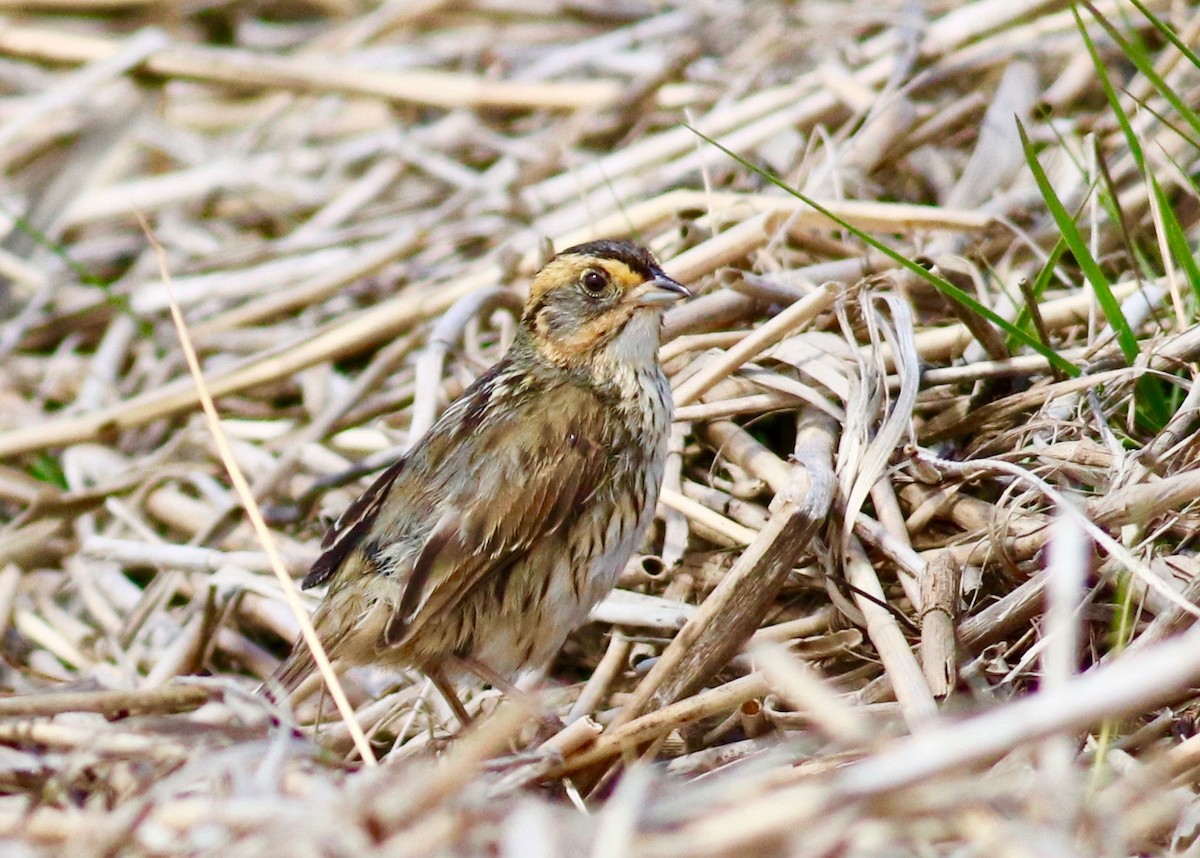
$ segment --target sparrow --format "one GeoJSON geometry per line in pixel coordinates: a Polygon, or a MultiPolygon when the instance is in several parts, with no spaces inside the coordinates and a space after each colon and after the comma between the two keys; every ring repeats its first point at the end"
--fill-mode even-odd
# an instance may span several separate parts
{"type": "MultiPolygon", "coordinates": [[[[452,684],[473,674],[506,691],[524,670],[545,668],[569,635],[610,590],[651,524],[663,476],[673,399],[658,357],[663,310],[690,292],[666,274],[649,250],[626,241],[601,239],[559,252],[534,276],[513,343],[501,360],[472,384],[404,458],[383,472],[329,529],[302,588],[329,586],[312,622],[336,669],[372,664],[419,669],[434,682],[464,725],[469,720],[452,684]]],[[[315,667],[309,649],[299,640],[266,686],[294,692],[315,667]]]]}

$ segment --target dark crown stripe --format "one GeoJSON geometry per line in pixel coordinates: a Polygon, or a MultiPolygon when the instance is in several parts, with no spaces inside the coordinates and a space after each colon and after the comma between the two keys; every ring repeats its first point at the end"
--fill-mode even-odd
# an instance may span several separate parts
{"type": "Polygon", "coordinates": [[[629,241],[605,239],[577,245],[560,252],[558,256],[571,255],[588,256],[619,261],[623,263],[636,273],[648,279],[654,277],[659,267],[656,259],[645,249],[629,241]]]}

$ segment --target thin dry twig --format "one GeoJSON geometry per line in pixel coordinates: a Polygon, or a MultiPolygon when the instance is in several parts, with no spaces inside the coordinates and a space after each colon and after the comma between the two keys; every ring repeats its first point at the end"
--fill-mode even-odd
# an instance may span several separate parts
{"type": "Polygon", "coordinates": [[[353,706],[349,702],[308,615],[286,570],[273,538],[254,499],[252,490],[236,461],[205,380],[179,306],[175,301],[165,254],[153,237],[148,224],[142,224],[158,258],[162,282],[172,297],[170,308],[189,367],[195,381],[199,398],[211,433],[231,480],[283,592],[286,601],[300,626],[303,642],[310,650],[321,676],[333,699],[343,721],[348,728],[364,764],[369,768],[377,765],[376,758],[356,718],[353,706]]]}

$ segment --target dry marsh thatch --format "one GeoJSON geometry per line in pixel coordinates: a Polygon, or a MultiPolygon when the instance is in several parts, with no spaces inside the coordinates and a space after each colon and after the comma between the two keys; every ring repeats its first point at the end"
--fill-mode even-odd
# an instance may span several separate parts
{"type": "Polygon", "coordinates": [[[113,0],[0,2],[0,678],[0,850],[13,855],[430,855],[1197,855],[1197,687],[1200,682],[1197,443],[1200,279],[1200,9],[1180,0],[730,3],[567,0],[182,4],[113,0]],[[476,726],[451,738],[449,709],[421,676],[362,669],[293,711],[256,696],[315,602],[290,585],[313,561],[324,524],[506,348],[527,280],[550,249],[601,236],[635,236],[699,296],[667,314],[662,355],[678,404],[667,475],[652,536],[588,626],[573,634],[538,693],[565,725],[552,735],[488,688],[469,691],[476,726]]]}

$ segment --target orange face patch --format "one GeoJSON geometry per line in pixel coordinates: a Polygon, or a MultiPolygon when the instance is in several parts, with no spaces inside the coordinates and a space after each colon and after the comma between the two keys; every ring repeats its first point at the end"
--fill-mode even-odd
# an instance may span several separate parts
{"type": "Polygon", "coordinates": [[[625,242],[602,240],[573,248],[556,256],[535,275],[521,321],[533,335],[536,349],[552,362],[561,366],[577,364],[618,335],[643,306],[640,300],[643,285],[662,274],[657,262],[648,251],[625,242]]]}
{"type": "Polygon", "coordinates": [[[567,254],[555,258],[536,275],[531,285],[527,308],[531,308],[541,304],[547,293],[557,288],[577,288],[584,273],[590,269],[602,269],[607,273],[612,283],[624,294],[641,285],[646,278],[633,270],[625,263],[619,260],[567,254]]]}

